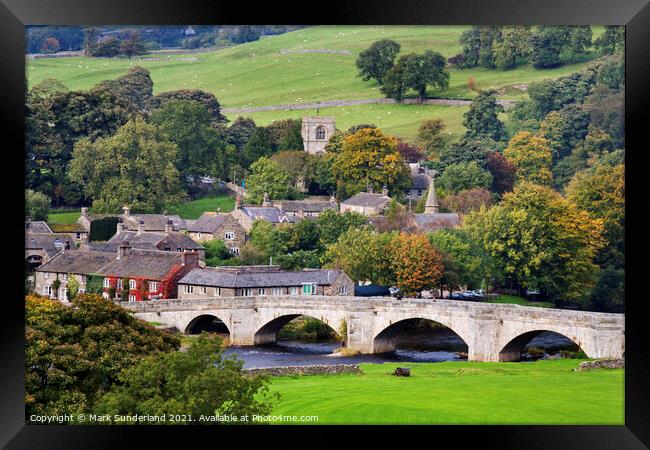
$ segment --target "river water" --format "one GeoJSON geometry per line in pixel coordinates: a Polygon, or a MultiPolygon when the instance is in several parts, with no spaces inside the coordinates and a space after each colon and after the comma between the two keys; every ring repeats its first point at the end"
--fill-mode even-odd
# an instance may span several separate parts
{"type": "MultiPolygon", "coordinates": [[[[444,330],[436,330],[436,332],[407,334],[398,338],[396,342],[396,350],[390,353],[382,354],[342,356],[334,351],[340,347],[340,343],[335,341],[317,342],[307,342],[291,340],[280,340],[276,343],[262,346],[246,347],[230,346],[225,349],[225,355],[234,355],[243,360],[245,368],[262,368],[287,366],[399,362],[427,362],[460,361],[466,360],[467,347],[463,341],[452,332],[444,330]]],[[[546,349],[552,354],[559,348],[572,349],[576,346],[568,339],[558,334],[545,332],[534,338],[526,347],[534,347],[546,349]]],[[[551,356],[545,353],[545,357],[551,356]]]]}

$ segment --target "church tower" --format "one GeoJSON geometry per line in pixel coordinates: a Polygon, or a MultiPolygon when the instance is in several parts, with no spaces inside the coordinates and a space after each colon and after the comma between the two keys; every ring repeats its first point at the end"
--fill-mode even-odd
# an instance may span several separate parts
{"type": "Polygon", "coordinates": [[[325,147],[335,130],[335,121],[334,117],[328,116],[315,116],[313,117],[303,117],[302,124],[301,134],[304,144],[304,150],[312,154],[325,153],[325,147]]]}

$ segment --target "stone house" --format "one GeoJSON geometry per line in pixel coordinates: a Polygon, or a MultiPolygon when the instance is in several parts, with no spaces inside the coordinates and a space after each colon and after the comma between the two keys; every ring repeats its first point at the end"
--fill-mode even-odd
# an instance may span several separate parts
{"type": "Polygon", "coordinates": [[[382,214],[388,205],[391,199],[388,195],[387,189],[384,189],[381,194],[377,193],[371,193],[361,192],[349,198],[341,203],[341,212],[350,211],[356,212],[368,216],[382,214]]]}
{"type": "Polygon", "coordinates": [[[193,269],[199,267],[199,257],[197,252],[184,252],[184,253],[134,249],[127,242],[119,245],[117,251],[113,253],[102,251],[68,251],[60,253],[36,270],[35,283],[35,291],[40,294],[65,300],[70,275],[74,276],[79,284],[79,292],[85,293],[90,276],[101,278],[103,296],[109,299],[112,293],[116,300],[135,301],[170,298],[176,298],[178,293],[178,280],[193,269]],[[54,280],[58,280],[59,285],[57,293],[53,291],[54,280]]]}
{"type": "Polygon", "coordinates": [[[26,269],[30,271],[47,262],[61,252],[67,250],[73,250],[77,248],[74,240],[70,235],[60,235],[52,233],[31,233],[25,233],[25,259],[26,269]]]}
{"type": "Polygon", "coordinates": [[[313,117],[303,117],[302,122],[301,135],[303,139],[304,146],[304,150],[311,154],[320,154],[325,153],[325,147],[335,130],[335,118],[331,116],[317,116],[313,117]]]}
{"type": "Polygon", "coordinates": [[[331,269],[305,269],[301,271],[286,271],[277,266],[223,266],[192,270],[179,281],[179,299],[184,299],[226,296],[244,297],[249,296],[321,295],[338,296],[354,296],[354,283],[350,277],[342,271],[331,269]]]}
{"type": "Polygon", "coordinates": [[[229,213],[204,212],[199,218],[188,225],[188,232],[190,237],[198,242],[216,239],[222,240],[225,243],[231,254],[239,254],[240,248],[246,243],[246,231],[242,225],[229,213]]]}
{"type": "Polygon", "coordinates": [[[273,205],[277,207],[289,216],[298,218],[313,217],[318,217],[323,212],[330,209],[338,211],[338,205],[333,197],[328,201],[302,201],[282,200],[274,201],[273,205]]]}
{"type": "Polygon", "coordinates": [[[91,221],[108,217],[117,217],[124,225],[124,229],[130,231],[137,231],[142,225],[145,232],[164,232],[171,219],[174,231],[187,231],[187,224],[184,219],[177,215],[159,214],[132,214],[129,206],[124,206],[122,214],[88,214],[88,207],[81,207],[81,215],[77,221],[85,230],[90,231],[91,221]]]}
{"type": "Polygon", "coordinates": [[[250,232],[252,225],[255,220],[264,220],[269,222],[275,226],[286,223],[289,224],[294,222],[293,218],[278,208],[274,206],[267,205],[257,206],[248,205],[242,206],[238,199],[235,210],[230,213],[233,218],[243,227],[246,233],[250,232]]]}

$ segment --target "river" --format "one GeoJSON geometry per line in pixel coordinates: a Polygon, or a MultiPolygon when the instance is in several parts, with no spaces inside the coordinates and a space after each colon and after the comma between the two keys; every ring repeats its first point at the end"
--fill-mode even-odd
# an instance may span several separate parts
{"type": "MultiPolygon", "coordinates": [[[[225,355],[235,355],[244,361],[244,368],[263,368],[285,366],[398,362],[425,362],[466,361],[467,346],[457,335],[446,330],[435,330],[428,333],[410,333],[399,337],[396,341],[396,348],[394,352],[383,354],[342,356],[334,351],[341,347],[337,341],[311,342],[292,340],[280,340],[275,344],[250,347],[231,346],[226,348],[225,355]]],[[[549,352],[532,358],[528,357],[523,360],[537,359],[541,357],[551,357],[559,348],[575,350],[576,346],[565,337],[554,333],[545,332],[532,339],[524,350],[534,347],[544,349],[549,352]]]]}

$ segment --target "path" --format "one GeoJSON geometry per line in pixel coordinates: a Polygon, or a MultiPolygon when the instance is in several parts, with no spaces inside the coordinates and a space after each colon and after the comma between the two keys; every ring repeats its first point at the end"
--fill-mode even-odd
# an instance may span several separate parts
{"type": "MultiPolygon", "coordinates": [[[[245,113],[267,111],[292,110],[298,110],[359,105],[370,104],[393,104],[398,103],[396,100],[388,98],[375,98],[373,99],[349,100],[335,100],[319,102],[293,104],[273,105],[254,107],[232,108],[223,108],[222,113],[245,113]]],[[[422,101],[418,99],[405,99],[400,103],[405,104],[422,104],[433,105],[456,106],[467,106],[471,104],[472,100],[450,99],[429,99],[422,101]]],[[[498,103],[506,108],[512,107],[516,101],[512,100],[497,100],[498,103]]]]}

